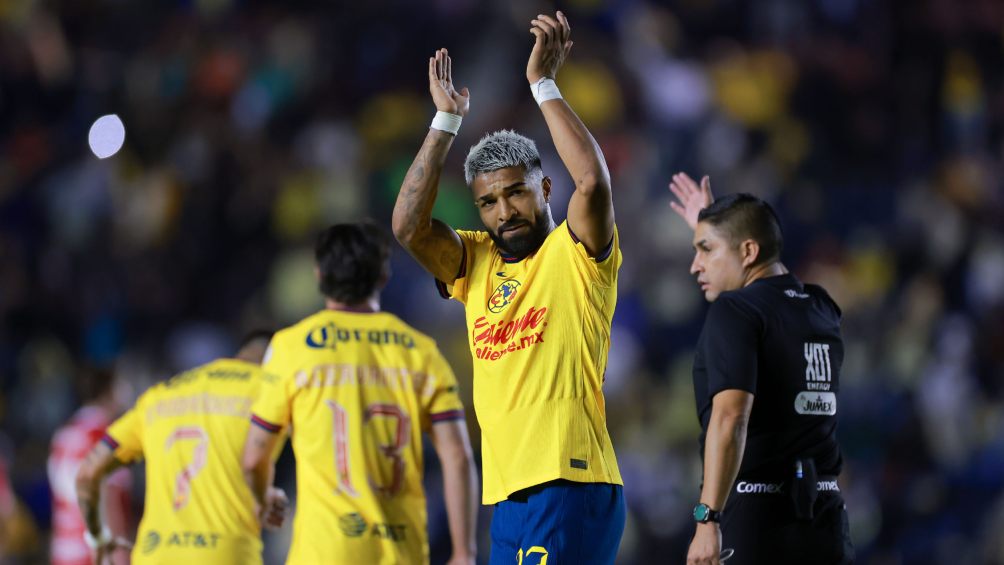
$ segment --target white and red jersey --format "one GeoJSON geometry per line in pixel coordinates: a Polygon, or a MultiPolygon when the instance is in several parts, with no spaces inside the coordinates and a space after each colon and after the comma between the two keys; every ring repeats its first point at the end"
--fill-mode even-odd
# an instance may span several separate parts
{"type": "MultiPolygon", "coordinates": [[[[91,565],[91,551],[83,540],[86,526],[77,503],[75,483],[77,471],[83,460],[95,444],[101,439],[113,417],[97,406],[84,406],[76,412],[70,420],[53,435],[47,467],[53,502],[51,554],[51,565],[91,565]]],[[[125,469],[120,469],[108,477],[106,484],[114,489],[115,495],[104,501],[105,510],[112,504],[119,513],[119,522],[123,524],[130,511],[131,474],[125,469]]],[[[117,528],[113,524],[109,524],[114,532],[117,528]]],[[[116,530],[116,534],[125,534],[116,530]]]]}

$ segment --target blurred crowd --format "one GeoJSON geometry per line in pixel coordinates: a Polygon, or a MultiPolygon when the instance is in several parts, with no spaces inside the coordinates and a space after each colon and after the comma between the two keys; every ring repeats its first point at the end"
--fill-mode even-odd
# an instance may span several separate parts
{"type": "MultiPolygon", "coordinates": [[[[154,381],[232,351],[243,330],[290,323],[321,307],[312,269],[313,235],[327,224],[369,217],[387,226],[398,188],[435,111],[428,94],[427,57],[442,46],[453,56],[455,83],[471,88],[471,105],[444,173],[435,215],[457,227],[481,227],[461,171],[466,149],[488,131],[510,127],[535,138],[554,186],[552,209],[560,222],[571,186],[524,78],[531,17],[560,7],[570,18],[575,46],[556,82],[598,140],[610,165],[623,258],[606,385],[609,426],[623,474],[629,513],[619,564],[682,563],[692,529],[700,469],[690,367],[706,306],[689,272],[690,229],[669,208],[668,176],[677,171],[710,175],[716,194],[744,191],[764,197],[779,209],[786,238],[783,262],[804,280],[824,285],[843,308],[846,354],[841,385],[839,437],[845,454],[844,489],[859,564],[1004,563],[1004,44],[1004,1],[992,0],[572,0],[562,2],[463,0],[336,2],[198,0],[49,2],[14,0],[0,7],[0,564],[47,562],[52,498],[45,466],[53,433],[84,401],[76,382],[93,369],[114,372],[116,397],[123,408],[154,381]],[[126,145],[116,156],[100,161],[87,149],[87,131],[97,117],[113,112],[126,124],[126,145]]],[[[438,299],[432,280],[399,248],[382,305],[436,338],[456,370],[469,403],[471,366],[461,305],[438,299]]],[[[450,550],[435,468],[428,474],[434,564],[450,550]]],[[[267,537],[267,563],[281,563],[289,532],[267,537]]],[[[278,479],[292,484],[288,453],[278,479]]],[[[479,546],[487,558],[487,531],[479,546]]]]}

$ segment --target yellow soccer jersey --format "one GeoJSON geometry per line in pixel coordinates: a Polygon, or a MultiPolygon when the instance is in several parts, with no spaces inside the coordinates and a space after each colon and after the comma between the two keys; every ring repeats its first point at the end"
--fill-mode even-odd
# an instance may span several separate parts
{"type": "Polygon", "coordinates": [[[264,366],[268,379],[252,410],[254,423],[272,432],[290,426],[297,471],[297,496],[293,536],[287,564],[337,563],[365,565],[427,563],[428,559],[421,431],[428,431],[434,422],[464,418],[454,375],[433,341],[389,313],[366,313],[324,310],[274,335],[264,366]]]}
{"type": "Polygon", "coordinates": [[[459,277],[450,288],[439,282],[441,293],[465,304],[470,346],[474,361],[474,406],[482,432],[483,504],[492,504],[505,499],[513,492],[555,479],[623,484],[606,426],[605,399],[601,389],[606,366],[612,319],[616,302],[616,281],[621,259],[616,229],[610,248],[595,261],[564,222],[550,233],[538,251],[520,261],[503,256],[486,232],[458,231],[465,250],[459,277]]]}
{"type": "Polygon", "coordinates": [[[141,396],[134,407],[110,426],[104,439],[121,462],[129,463],[146,458],[146,484],[145,507],[132,556],[133,564],[219,563],[224,564],[262,563],[260,529],[254,511],[253,497],[244,479],[240,461],[249,426],[250,409],[265,375],[259,366],[235,359],[221,359],[183,373],[153,387],[141,396]]]}

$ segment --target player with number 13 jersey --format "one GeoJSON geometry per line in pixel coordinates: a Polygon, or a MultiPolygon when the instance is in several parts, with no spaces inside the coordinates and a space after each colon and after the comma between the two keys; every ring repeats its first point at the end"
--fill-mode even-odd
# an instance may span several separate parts
{"type": "MultiPolygon", "coordinates": [[[[373,226],[335,225],[321,234],[318,245],[318,267],[328,307],[275,334],[265,360],[266,382],[252,410],[254,426],[245,455],[246,468],[257,469],[252,452],[264,433],[290,429],[296,467],[297,498],[293,537],[286,563],[320,563],[367,564],[428,563],[429,555],[426,528],[426,504],[423,486],[423,432],[428,433],[442,462],[446,436],[456,437],[456,452],[471,469],[445,485],[448,511],[451,505],[450,483],[474,480],[462,406],[455,376],[433,340],[391,314],[379,311],[377,295],[385,280],[390,243],[373,226]],[[375,276],[383,269],[385,274],[378,281],[360,275],[347,281],[341,278],[365,271],[375,276]],[[356,267],[335,268],[342,261],[356,267]]],[[[458,506],[466,507],[463,524],[451,519],[451,532],[459,543],[473,542],[473,511],[476,507],[473,485],[458,506]]],[[[445,479],[451,479],[449,459],[443,463],[445,479]]],[[[472,548],[457,548],[454,553],[463,553],[472,548]]]]}

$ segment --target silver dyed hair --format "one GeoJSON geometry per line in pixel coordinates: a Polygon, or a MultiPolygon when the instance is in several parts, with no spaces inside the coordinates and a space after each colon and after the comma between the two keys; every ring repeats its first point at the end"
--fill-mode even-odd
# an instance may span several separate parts
{"type": "Polygon", "coordinates": [[[540,156],[534,141],[512,130],[501,130],[486,135],[476,144],[469,151],[464,164],[466,183],[471,186],[476,175],[486,172],[490,172],[509,167],[520,166],[528,171],[541,166],[540,156]]]}

